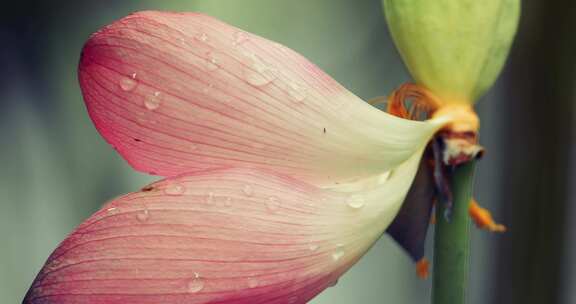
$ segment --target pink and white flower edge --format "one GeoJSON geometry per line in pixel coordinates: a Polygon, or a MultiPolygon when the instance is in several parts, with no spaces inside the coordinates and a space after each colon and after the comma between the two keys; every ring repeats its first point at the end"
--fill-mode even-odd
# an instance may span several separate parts
{"type": "Polygon", "coordinates": [[[290,49],[201,14],[156,12],[142,12],[128,16],[95,33],[84,48],[79,69],[80,82],[89,113],[100,133],[136,169],[168,178],[110,202],[76,229],[53,253],[29,290],[25,303],[305,303],[331,284],[362,256],[387,227],[398,211],[415,175],[423,148],[434,133],[448,121],[442,118],[421,122],[400,119],[373,108],[345,89],[318,68],[290,49]]]}

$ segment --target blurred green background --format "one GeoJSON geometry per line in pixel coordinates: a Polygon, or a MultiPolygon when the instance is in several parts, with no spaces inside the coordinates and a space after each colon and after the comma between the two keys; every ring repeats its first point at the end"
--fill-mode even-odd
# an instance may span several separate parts
{"type": "MultiPolygon", "coordinates": [[[[44,261],[66,234],[110,198],[136,189],[156,178],[136,173],[97,134],[85,110],[76,77],[76,69],[82,45],[89,35],[101,27],[136,10],[153,9],[205,12],[242,28],[286,45],[300,52],[353,92],[365,99],[384,95],[409,78],[387,32],[379,0],[324,0],[302,1],[260,0],[116,1],[4,1],[0,21],[0,242],[0,303],[19,303],[44,261]]],[[[576,303],[576,231],[574,203],[576,199],[575,113],[576,99],[576,5],[573,1],[525,1],[519,35],[504,73],[496,85],[478,105],[482,123],[482,143],[489,151],[481,163],[477,178],[476,197],[510,228],[505,235],[492,235],[474,229],[469,303],[576,303]]],[[[417,279],[413,264],[388,237],[383,237],[371,251],[334,287],[324,292],[311,303],[319,304],[364,303],[428,303],[431,282],[417,279]]]]}

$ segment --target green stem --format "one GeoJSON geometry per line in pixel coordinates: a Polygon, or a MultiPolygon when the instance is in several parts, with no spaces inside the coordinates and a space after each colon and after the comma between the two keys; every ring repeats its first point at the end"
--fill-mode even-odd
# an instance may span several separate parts
{"type": "Polygon", "coordinates": [[[475,161],[473,160],[456,168],[451,181],[451,188],[453,195],[453,207],[449,222],[444,215],[445,204],[437,203],[436,214],[437,221],[435,233],[432,304],[464,304],[466,299],[466,293],[469,263],[470,224],[471,220],[468,214],[469,203],[471,199],[475,161]]]}

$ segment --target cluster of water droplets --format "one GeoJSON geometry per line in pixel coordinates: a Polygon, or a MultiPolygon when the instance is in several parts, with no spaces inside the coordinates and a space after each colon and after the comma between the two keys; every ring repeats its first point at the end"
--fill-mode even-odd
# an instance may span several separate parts
{"type": "MultiPolygon", "coordinates": [[[[267,85],[277,78],[277,70],[271,66],[256,55],[244,49],[240,50],[246,61],[242,74],[245,81],[251,85],[258,87],[267,85]]],[[[237,48],[238,48],[250,40],[247,33],[240,31],[236,31],[233,36],[232,45],[237,48]]]]}
{"type": "MultiPolygon", "coordinates": [[[[162,102],[163,94],[159,91],[154,91],[144,97],[143,103],[144,107],[148,110],[153,111],[159,108],[162,102]]],[[[138,83],[137,77],[137,73],[133,73],[128,76],[122,76],[119,80],[118,84],[121,90],[128,92],[133,91],[137,87],[138,83]]]]}

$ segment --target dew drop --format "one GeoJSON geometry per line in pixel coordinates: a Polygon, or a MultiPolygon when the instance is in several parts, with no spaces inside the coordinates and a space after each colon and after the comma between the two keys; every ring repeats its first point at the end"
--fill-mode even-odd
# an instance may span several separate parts
{"type": "Polygon", "coordinates": [[[290,84],[289,86],[288,93],[293,100],[297,102],[300,102],[307,98],[307,94],[306,90],[298,85],[294,84],[290,84]]]}
{"type": "Polygon", "coordinates": [[[214,194],[213,192],[209,192],[207,196],[206,197],[206,203],[208,204],[212,204],[214,201],[214,194]]]}
{"type": "Polygon", "coordinates": [[[224,204],[225,207],[228,208],[232,207],[232,198],[230,197],[226,197],[224,204]]]}
{"type": "Polygon", "coordinates": [[[183,185],[176,183],[175,183],[167,186],[164,191],[165,191],[166,194],[175,196],[180,195],[181,195],[185,192],[185,188],[183,185]]]}
{"type": "Polygon", "coordinates": [[[361,209],[365,204],[365,200],[363,196],[361,195],[351,195],[347,200],[346,202],[349,207],[353,209],[361,209]]]}
{"type": "Polygon", "coordinates": [[[243,70],[244,78],[248,83],[254,86],[263,86],[268,84],[273,81],[276,77],[275,71],[264,64],[258,61],[257,61],[249,67],[247,67],[243,70]]]}
{"type": "Polygon", "coordinates": [[[204,65],[207,70],[209,71],[213,71],[218,69],[219,68],[218,63],[218,61],[212,52],[208,52],[204,61],[204,65]]]}
{"type": "Polygon", "coordinates": [[[383,184],[387,181],[388,181],[392,173],[392,170],[390,170],[382,174],[378,177],[378,184],[383,184]]]}
{"type": "Polygon", "coordinates": [[[339,279],[337,279],[333,280],[330,284],[329,287],[333,287],[337,285],[339,281],[337,280],[339,279]]]}
{"type": "Polygon", "coordinates": [[[270,82],[267,78],[260,74],[247,68],[244,71],[244,76],[246,81],[250,84],[254,86],[262,86],[270,82]]]}
{"type": "Polygon", "coordinates": [[[249,185],[245,185],[243,188],[243,193],[247,196],[252,196],[254,192],[253,188],[249,185]]]}
{"type": "Polygon", "coordinates": [[[146,222],[150,216],[148,209],[144,209],[144,210],[139,211],[136,216],[138,221],[142,222],[146,222]]]}
{"type": "Polygon", "coordinates": [[[199,34],[194,38],[200,41],[205,42],[208,40],[208,35],[206,33],[203,33],[199,34]]]}
{"type": "Polygon", "coordinates": [[[248,287],[251,288],[255,288],[259,286],[259,281],[255,278],[249,278],[248,281],[248,287]]]}
{"type": "Polygon", "coordinates": [[[246,58],[246,66],[243,70],[243,77],[245,81],[254,86],[263,86],[273,81],[276,77],[276,70],[271,67],[260,59],[257,55],[249,52],[242,52],[246,58]]]}
{"type": "Polygon", "coordinates": [[[335,251],[332,253],[332,257],[333,261],[337,261],[341,259],[344,255],[344,249],[342,244],[338,244],[336,247],[335,251]]]}
{"type": "Polygon", "coordinates": [[[274,212],[280,207],[280,200],[276,197],[269,197],[267,201],[266,206],[269,211],[274,212]]]}
{"type": "Polygon", "coordinates": [[[149,110],[156,110],[160,105],[162,100],[161,93],[162,92],[157,91],[152,94],[146,97],[144,101],[144,106],[149,110]]]}
{"type": "Polygon", "coordinates": [[[195,293],[199,292],[203,289],[205,284],[203,279],[201,278],[199,273],[194,273],[194,278],[189,281],[187,285],[187,291],[190,293],[195,293]]]}
{"type": "Polygon", "coordinates": [[[319,249],[319,245],[315,244],[310,244],[309,243],[308,248],[311,251],[315,251],[319,249]]]}
{"type": "Polygon", "coordinates": [[[111,214],[115,214],[119,212],[119,210],[115,207],[111,207],[105,210],[107,211],[107,212],[111,214]]]}
{"type": "Polygon", "coordinates": [[[120,88],[124,91],[130,91],[134,89],[136,87],[137,83],[135,79],[136,77],[136,73],[134,73],[130,76],[132,77],[123,77],[120,79],[119,84],[120,88]]]}
{"type": "Polygon", "coordinates": [[[202,91],[203,94],[206,94],[210,92],[214,86],[213,84],[209,84],[203,88],[202,91]]]}
{"type": "Polygon", "coordinates": [[[233,45],[236,46],[240,45],[245,42],[248,41],[248,38],[245,32],[241,31],[237,31],[234,35],[233,45]]]}

